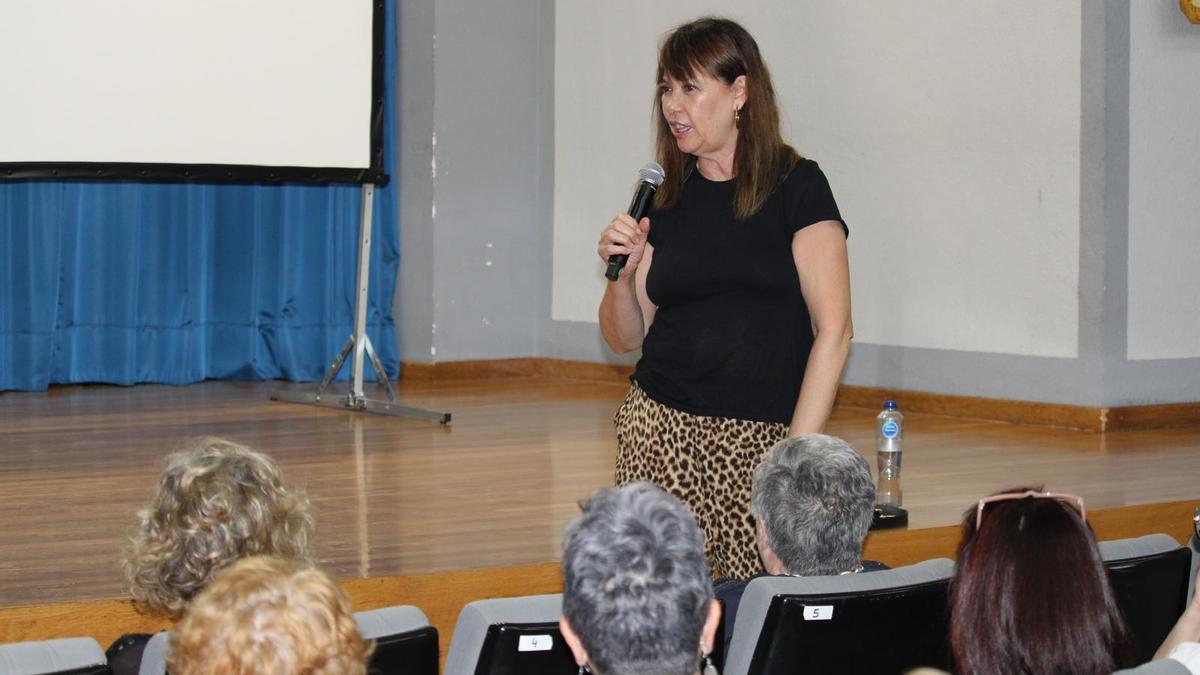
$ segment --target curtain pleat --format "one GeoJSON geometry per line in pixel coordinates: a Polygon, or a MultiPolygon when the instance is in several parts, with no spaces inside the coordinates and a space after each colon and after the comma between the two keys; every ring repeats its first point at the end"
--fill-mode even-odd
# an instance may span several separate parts
{"type": "MultiPolygon", "coordinates": [[[[319,379],[352,330],[361,190],[360,186],[170,184],[26,181],[0,184],[0,390],[45,390],[50,384],[94,382],[120,384],[153,383],[185,384],[210,379],[309,381],[319,379]]],[[[388,373],[399,372],[391,305],[399,258],[395,188],[391,185],[375,189],[368,333],[388,373]]],[[[388,173],[393,175],[394,27],[388,18],[384,143],[388,173]]],[[[375,378],[367,363],[365,378],[375,378]]],[[[338,377],[349,377],[348,365],[338,377]]]]}

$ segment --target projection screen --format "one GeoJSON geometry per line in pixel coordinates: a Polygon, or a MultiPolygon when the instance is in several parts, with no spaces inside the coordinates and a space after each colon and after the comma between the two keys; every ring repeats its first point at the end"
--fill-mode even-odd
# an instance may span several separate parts
{"type": "Polygon", "coordinates": [[[382,165],[384,0],[3,0],[0,9],[0,178],[85,178],[275,182],[387,182],[382,165]]]}

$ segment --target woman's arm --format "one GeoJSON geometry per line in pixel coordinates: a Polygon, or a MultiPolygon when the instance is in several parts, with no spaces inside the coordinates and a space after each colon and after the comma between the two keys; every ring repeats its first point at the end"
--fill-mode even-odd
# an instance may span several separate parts
{"type": "Polygon", "coordinates": [[[823,431],[832,409],[853,334],[851,314],[849,268],[845,234],[841,222],[829,220],[815,223],[796,232],[792,241],[792,251],[804,298],[809,309],[814,335],[814,342],[808,359],[800,393],[789,429],[789,436],[823,431]]]}
{"type": "Polygon", "coordinates": [[[649,221],[646,217],[636,224],[629,215],[619,214],[603,232],[598,247],[600,258],[606,261],[610,255],[623,254],[630,256],[618,279],[607,284],[599,309],[599,321],[602,335],[608,345],[619,354],[639,348],[654,317],[656,308],[650,301],[645,291],[646,278],[652,261],[653,249],[646,240],[649,230],[649,221]]]}

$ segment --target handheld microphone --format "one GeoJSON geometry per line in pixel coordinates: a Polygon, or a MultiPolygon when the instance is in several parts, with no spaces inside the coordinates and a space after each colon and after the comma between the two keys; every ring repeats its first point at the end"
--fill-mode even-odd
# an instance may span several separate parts
{"type": "MultiPolygon", "coordinates": [[[[636,222],[641,220],[649,210],[650,203],[654,194],[665,178],[665,172],[660,165],[652,161],[647,164],[638,171],[641,181],[639,185],[627,212],[636,222]]],[[[627,254],[614,254],[609,256],[605,276],[611,281],[616,281],[628,258],[627,254]]]]}

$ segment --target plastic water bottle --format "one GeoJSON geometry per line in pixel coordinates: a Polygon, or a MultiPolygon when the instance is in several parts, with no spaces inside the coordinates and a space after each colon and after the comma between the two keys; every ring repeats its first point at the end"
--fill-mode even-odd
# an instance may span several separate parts
{"type": "Polygon", "coordinates": [[[898,409],[896,400],[884,400],[883,410],[877,415],[876,424],[878,482],[876,503],[881,504],[889,504],[898,505],[902,504],[902,494],[900,486],[903,434],[903,416],[898,409]]]}

